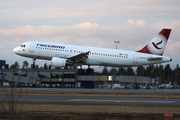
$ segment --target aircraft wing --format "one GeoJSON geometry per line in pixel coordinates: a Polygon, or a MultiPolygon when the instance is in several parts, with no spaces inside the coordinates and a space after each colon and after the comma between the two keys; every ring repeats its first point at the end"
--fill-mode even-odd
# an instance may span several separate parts
{"type": "Polygon", "coordinates": [[[83,53],[78,54],[74,56],[68,57],[66,58],[68,59],[75,62],[75,63],[84,62],[88,59],[88,54],[89,56],[90,50],[89,52],[83,53]]]}
{"type": "Polygon", "coordinates": [[[160,61],[164,58],[162,57],[150,57],[148,58],[147,59],[147,60],[152,61],[160,61]]]}

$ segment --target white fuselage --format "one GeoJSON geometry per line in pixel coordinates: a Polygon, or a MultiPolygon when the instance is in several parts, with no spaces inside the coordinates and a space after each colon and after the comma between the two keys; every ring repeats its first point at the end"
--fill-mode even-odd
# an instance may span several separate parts
{"type": "Polygon", "coordinates": [[[32,42],[26,42],[21,45],[22,46],[15,47],[13,51],[17,54],[21,56],[32,58],[48,60],[50,60],[54,57],[56,57],[66,59],[73,56],[90,51],[88,58],[85,63],[78,63],[78,65],[90,65],[109,66],[120,67],[120,66],[124,67],[133,66],[138,66],[152,64],[167,62],[173,60],[169,57],[162,56],[137,52],[131,51],[121,50],[102,48],[92,47],[73,45],[52,43],[35,41],[30,41],[32,42]],[[150,60],[149,58],[162,58],[161,60],[157,59],[150,60]]]}

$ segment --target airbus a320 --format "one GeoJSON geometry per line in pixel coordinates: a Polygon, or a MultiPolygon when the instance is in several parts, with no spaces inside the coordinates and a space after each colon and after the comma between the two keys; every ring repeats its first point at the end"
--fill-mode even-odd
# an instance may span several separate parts
{"type": "MultiPolygon", "coordinates": [[[[122,67],[130,67],[161,63],[173,61],[171,57],[162,56],[168,40],[171,30],[172,29],[168,29],[164,28],[143,48],[141,50],[135,51],[120,50],[114,49],[100,48],[94,47],[80,46],[67,44],[53,43],[48,42],[32,41],[22,43],[21,45],[13,49],[14,53],[21,56],[31,58],[33,59],[33,63],[30,67],[35,68],[35,59],[51,60],[51,65],[55,67],[77,66],[87,65],[88,67],[89,68],[85,71],[90,74],[93,70],[89,67],[92,66],[101,66],[122,67]]],[[[83,75],[84,71],[81,66],[79,73],[83,75]]]]}

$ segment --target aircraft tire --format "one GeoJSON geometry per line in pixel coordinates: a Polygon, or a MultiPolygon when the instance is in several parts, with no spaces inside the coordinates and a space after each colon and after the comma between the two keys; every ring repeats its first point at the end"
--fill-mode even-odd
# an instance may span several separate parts
{"type": "Polygon", "coordinates": [[[81,75],[84,74],[84,70],[83,69],[79,69],[78,73],[81,75]]]}
{"type": "Polygon", "coordinates": [[[88,73],[92,73],[93,71],[94,70],[89,68],[85,71],[88,73]]]}
{"type": "Polygon", "coordinates": [[[35,66],[34,64],[33,64],[31,64],[31,68],[33,68],[34,70],[35,66]]]}

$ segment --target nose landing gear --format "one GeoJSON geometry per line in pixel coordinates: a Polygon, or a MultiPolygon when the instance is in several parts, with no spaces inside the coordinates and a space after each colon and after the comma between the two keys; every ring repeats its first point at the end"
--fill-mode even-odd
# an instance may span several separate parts
{"type": "Polygon", "coordinates": [[[33,58],[33,64],[31,64],[31,68],[35,69],[35,62],[36,58],[33,58]]]}

